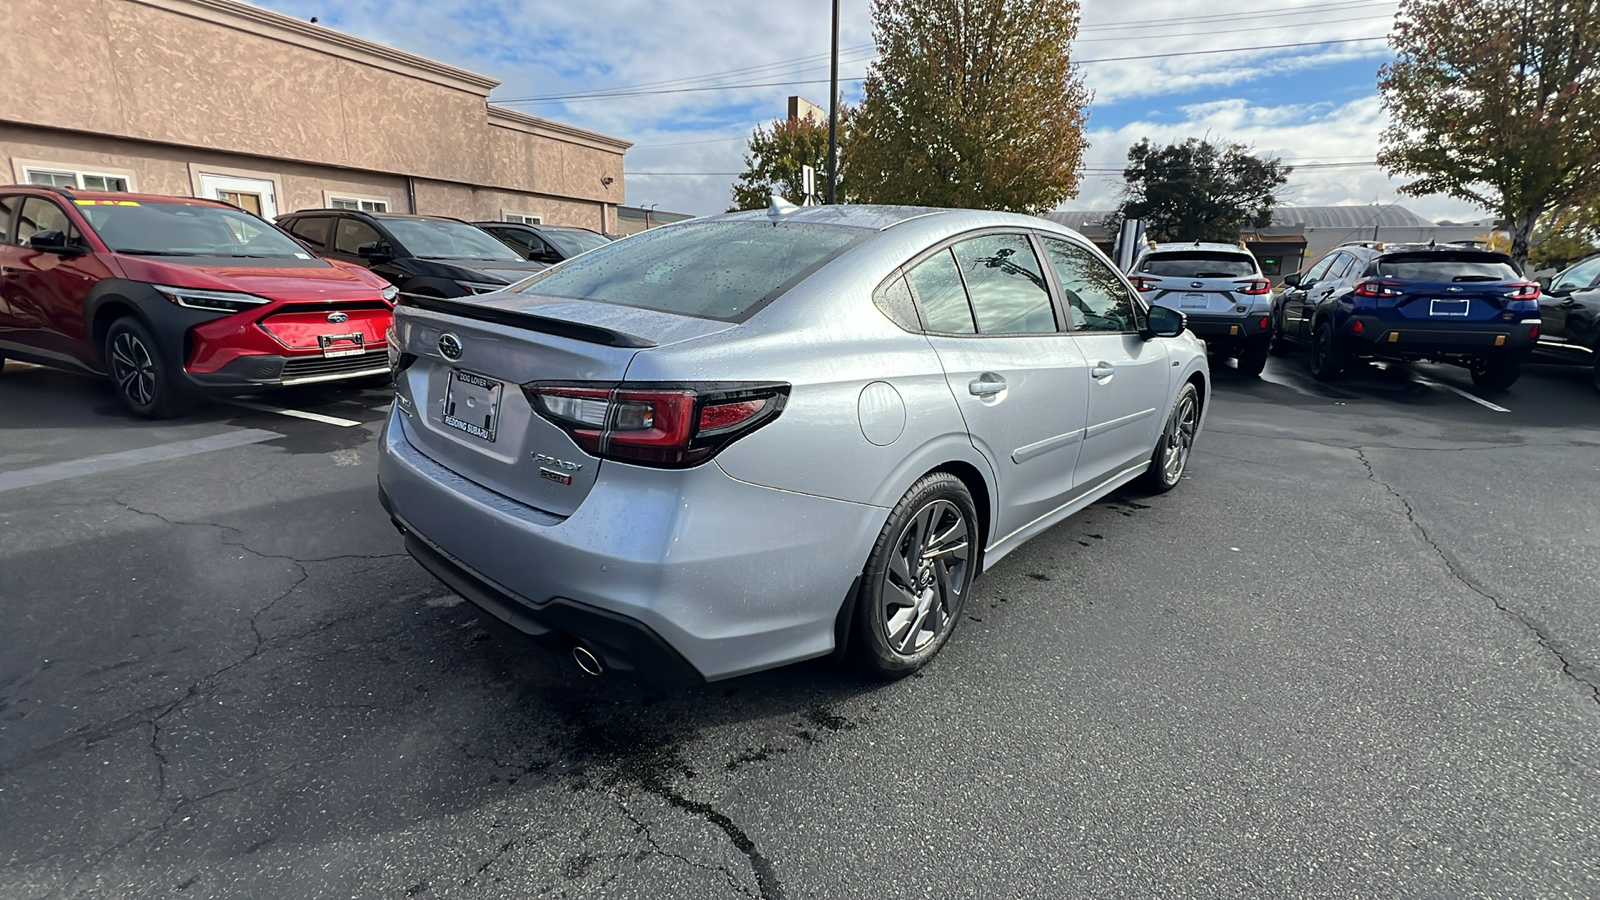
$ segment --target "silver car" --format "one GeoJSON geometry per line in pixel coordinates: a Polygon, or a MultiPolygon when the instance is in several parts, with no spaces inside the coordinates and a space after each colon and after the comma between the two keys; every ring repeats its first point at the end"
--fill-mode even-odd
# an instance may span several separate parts
{"type": "Polygon", "coordinates": [[[586,671],[635,670],[661,680],[716,680],[813,657],[849,655],[878,674],[905,675],[927,663],[954,630],[975,576],[1029,539],[1131,480],[1161,492],[1179,483],[1209,399],[1207,357],[1177,311],[1147,305],[1098,250],[1074,232],[1037,218],[979,211],[833,206],[731,214],[669,225],[584,254],[500,293],[455,300],[407,297],[397,310],[392,340],[397,397],[381,443],[380,494],[414,558],[451,588],[522,631],[570,648],[586,671]]]}

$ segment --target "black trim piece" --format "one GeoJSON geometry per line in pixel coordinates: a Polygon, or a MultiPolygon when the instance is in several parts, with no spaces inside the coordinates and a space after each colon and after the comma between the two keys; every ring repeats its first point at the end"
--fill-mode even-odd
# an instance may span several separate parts
{"type": "Polygon", "coordinates": [[[625,348],[646,349],[658,346],[654,341],[603,327],[549,318],[522,312],[496,308],[442,298],[425,297],[412,294],[401,294],[397,299],[397,307],[410,307],[455,316],[541,332],[584,342],[625,348]]]}
{"type": "Polygon", "coordinates": [[[849,651],[849,639],[853,629],[853,623],[856,609],[859,603],[859,596],[862,575],[858,574],[854,578],[844,601],[836,615],[834,626],[835,646],[829,658],[840,663],[847,658],[849,651]]]}
{"type": "Polygon", "coordinates": [[[636,619],[556,596],[537,606],[492,584],[448,556],[395,517],[395,525],[403,531],[406,551],[429,573],[488,614],[558,651],[580,643],[596,654],[606,669],[649,678],[652,684],[675,687],[705,683],[706,678],[654,631],[636,619]]]}

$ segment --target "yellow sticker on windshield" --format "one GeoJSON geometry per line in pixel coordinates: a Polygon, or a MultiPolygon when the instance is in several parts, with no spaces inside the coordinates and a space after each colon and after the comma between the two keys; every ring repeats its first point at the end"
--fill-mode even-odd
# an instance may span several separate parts
{"type": "Polygon", "coordinates": [[[136,207],[140,206],[140,202],[125,200],[106,200],[76,199],[75,204],[82,206],[106,205],[111,206],[127,206],[136,207]]]}

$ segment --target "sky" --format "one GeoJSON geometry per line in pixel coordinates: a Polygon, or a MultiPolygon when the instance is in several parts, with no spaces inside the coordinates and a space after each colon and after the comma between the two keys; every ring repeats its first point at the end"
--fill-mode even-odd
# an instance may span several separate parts
{"type": "MultiPolygon", "coordinates": [[[[633,141],[625,159],[625,204],[701,216],[725,210],[753,128],[784,116],[792,93],[826,106],[831,4],[825,0],[255,0],[260,5],[501,80],[489,102],[633,141]]],[[[1111,209],[1118,202],[1127,149],[1144,137],[1161,144],[1196,136],[1241,143],[1296,168],[1281,196],[1286,205],[1401,205],[1428,219],[1477,220],[1488,214],[1469,204],[1442,197],[1400,197],[1399,185],[1372,164],[1387,120],[1376,90],[1377,71],[1392,55],[1385,42],[1397,4],[1394,0],[1213,0],[1082,0],[1082,23],[1070,52],[1094,98],[1088,110],[1088,149],[1079,195],[1060,204],[1063,209],[1111,209]]],[[[868,0],[840,0],[840,89],[847,103],[861,99],[861,81],[875,57],[868,0]]]]}

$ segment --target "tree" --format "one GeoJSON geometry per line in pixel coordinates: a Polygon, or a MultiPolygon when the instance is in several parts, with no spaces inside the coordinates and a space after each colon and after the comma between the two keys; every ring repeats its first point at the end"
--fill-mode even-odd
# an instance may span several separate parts
{"type": "Polygon", "coordinates": [[[1124,173],[1123,200],[1107,224],[1114,230],[1123,218],[1143,219],[1148,237],[1163,241],[1237,241],[1246,224],[1258,228],[1270,224],[1279,189],[1293,170],[1276,159],[1265,160],[1251,154],[1245,145],[1191,137],[1183,142],[1156,148],[1147,138],[1130,148],[1124,173]]]}
{"type": "MultiPolygon", "coordinates": [[[[800,205],[804,200],[802,167],[809,165],[816,170],[816,192],[820,198],[825,192],[828,127],[826,122],[808,116],[802,119],[775,120],[769,128],[757,125],[749,141],[745,162],[746,168],[732,188],[733,204],[728,211],[766,208],[775,190],[787,201],[800,205]]],[[[848,136],[848,110],[840,106],[840,139],[842,148],[848,136]]],[[[841,169],[839,183],[844,181],[841,169]]]]}
{"type": "Polygon", "coordinates": [[[1534,226],[1548,215],[1593,202],[1600,194],[1600,84],[1593,63],[1600,55],[1600,5],[1591,0],[1402,0],[1389,41],[1398,56],[1379,71],[1379,88],[1391,121],[1383,136],[1378,161],[1392,175],[1418,176],[1400,190],[1410,195],[1442,194],[1476,203],[1510,225],[1511,253],[1519,263],[1527,262],[1534,226]]]}
{"type": "Polygon", "coordinates": [[[1079,0],[877,0],[872,11],[879,59],[867,76],[864,101],[857,110],[850,151],[845,157],[851,169],[851,199],[866,202],[1041,212],[1076,194],[1085,140],[1083,131],[1090,94],[1068,56],[1079,22],[1079,0]]]}

